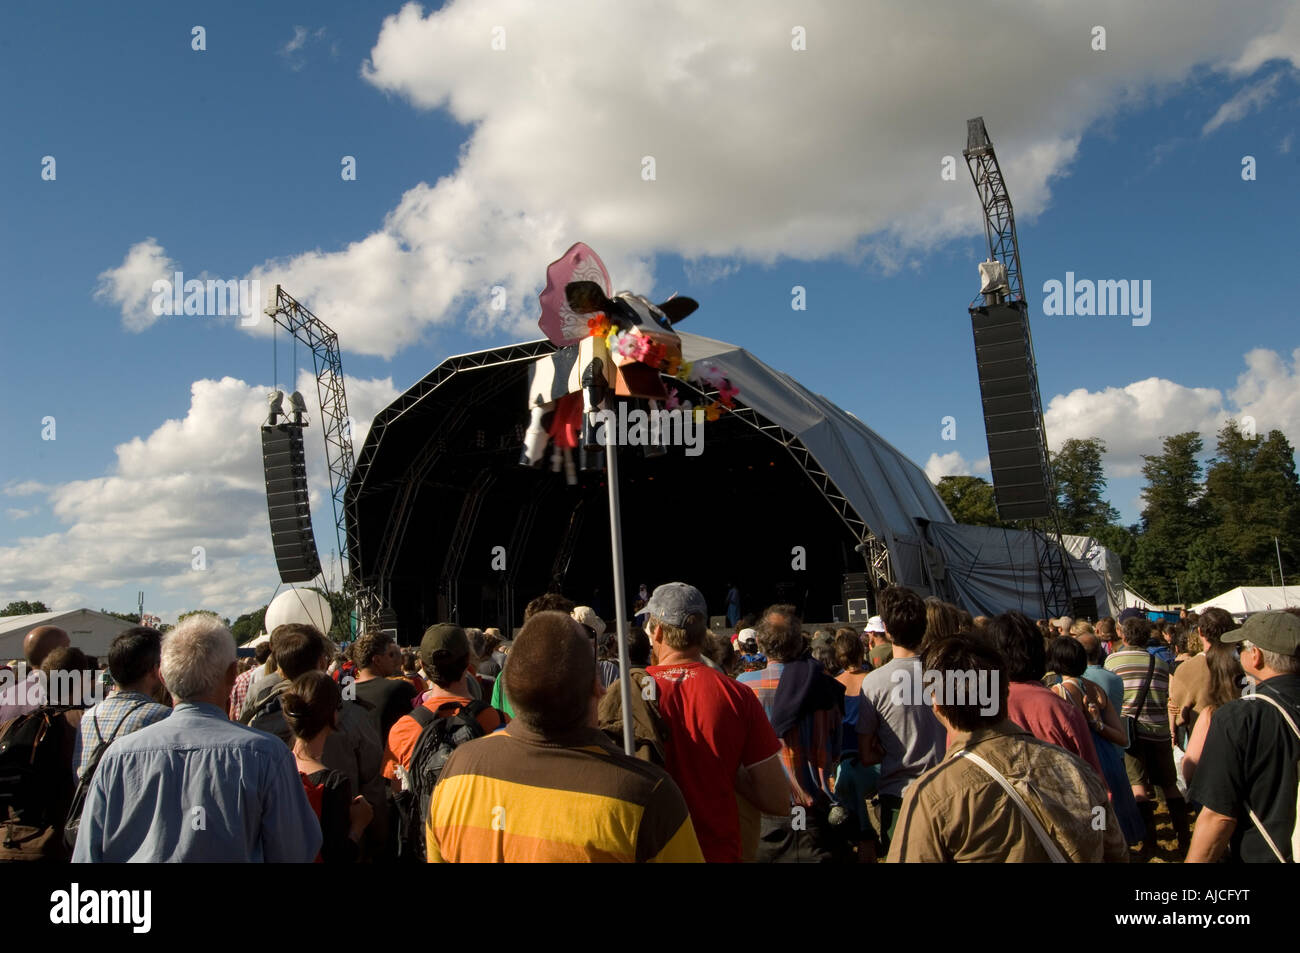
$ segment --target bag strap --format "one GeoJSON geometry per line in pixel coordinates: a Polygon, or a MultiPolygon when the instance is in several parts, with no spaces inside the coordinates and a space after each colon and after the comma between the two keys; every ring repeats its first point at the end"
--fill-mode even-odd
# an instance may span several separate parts
{"type": "MultiPolygon", "coordinates": [[[[1248,814],[1252,822],[1280,863],[1287,863],[1285,856],[1278,847],[1252,808],[1246,804],[1248,814]]],[[[1267,702],[1279,711],[1294,734],[1300,739],[1300,730],[1291,715],[1280,702],[1264,694],[1257,692],[1243,697],[1249,699],[1260,699],[1267,702]]],[[[1295,857],[1291,862],[1295,863],[1295,857]]]]}
{"type": "Polygon", "coordinates": [[[1049,856],[1052,863],[1067,863],[1066,859],[1041,825],[1033,811],[1005,777],[983,758],[968,750],[959,751],[957,756],[968,759],[978,766],[999,784],[1023,814],[1031,829],[1049,856]]]}
{"type": "Polygon", "coordinates": [[[1148,652],[1149,658],[1149,666],[1147,674],[1136,703],[1134,717],[1135,719],[1140,720],[1153,678],[1155,658],[1156,657],[1148,652]]]}
{"type": "Polygon", "coordinates": [[[1300,739],[1300,728],[1287,710],[1281,703],[1269,696],[1258,692],[1244,697],[1251,699],[1258,699],[1266,701],[1280,712],[1294,734],[1300,739]]]}
{"type": "MultiPolygon", "coordinates": [[[[107,741],[103,739],[98,720],[98,711],[92,718],[92,723],[99,742],[87,766],[89,774],[94,774],[105,750],[118,736],[131,716],[146,705],[149,701],[141,701],[133,705],[122,718],[107,741]]],[[[79,777],[79,781],[84,779],[79,777]]]]}

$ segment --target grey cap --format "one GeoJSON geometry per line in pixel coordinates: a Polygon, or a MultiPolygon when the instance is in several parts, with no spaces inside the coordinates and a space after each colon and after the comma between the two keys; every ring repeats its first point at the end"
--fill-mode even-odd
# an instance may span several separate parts
{"type": "Polygon", "coordinates": [[[703,596],[697,588],[681,582],[671,582],[659,586],[653,591],[643,611],[671,626],[684,627],[687,615],[696,614],[707,620],[707,605],[703,596]]]}
{"type": "Polygon", "coordinates": [[[1250,615],[1240,627],[1221,636],[1221,643],[1236,643],[1248,641],[1266,651],[1288,656],[1300,655],[1300,618],[1282,611],[1271,611],[1250,615]]]}

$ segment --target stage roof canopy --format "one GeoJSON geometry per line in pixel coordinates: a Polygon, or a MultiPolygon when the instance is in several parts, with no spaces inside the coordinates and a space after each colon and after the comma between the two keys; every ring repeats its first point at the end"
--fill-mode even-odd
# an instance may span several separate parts
{"type": "MultiPolygon", "coordinates": [[[[713,363],[739,390],[740,417],[788,448],[804,468],[817,491],[827,498],[858,540],[872,531],[888,549],[896,582],[923,586],[920,520],[952,524],[952,518],[924,470],[860,420],[738,346],[679,331],[686,361],[713,363]]],[[[548,341],[537,341],[449,358],[375,417],[348,490],[353,498],[370,495],[400,480],[429,450],[429,427],[442,427],[447,416],[454,413],[444,386],[456,372],[507,364],[526,364],[555,349],[548,341]]],[[[378,541],[363,532],[353,537],[353,550],[360,541],[363,572],[373,573],[378,541]]],[[[510,408],[525,423],[525,406],[510,408]]],[[[508,400],[514,389],[506,385],[499,400],[508,400]]],[[[461,394],[455,403],[467,403],[461,394]]]]}

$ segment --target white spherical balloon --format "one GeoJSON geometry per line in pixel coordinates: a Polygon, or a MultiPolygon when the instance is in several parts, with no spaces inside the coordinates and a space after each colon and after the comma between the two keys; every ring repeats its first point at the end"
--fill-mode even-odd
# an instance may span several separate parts
{"type": "Polygon", "coordinates": [[[288,589],[275,597],[268,606],[265,614],[264,627],[267,633],[272,633],[277,626],[290,623],[303,623],[313,625],[324,634],[328,634],[332,623],[332,613],[328,600],[319,593],[306,589],[288,589]]]}

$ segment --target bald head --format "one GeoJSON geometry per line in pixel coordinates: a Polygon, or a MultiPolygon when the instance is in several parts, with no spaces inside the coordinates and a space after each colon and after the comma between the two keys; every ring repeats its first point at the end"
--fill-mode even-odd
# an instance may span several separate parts
{"type": "Polygon", "coordinates": [[[23,645],[25,658],[32,669],[39,668],[46,658],[54,649],[70,646],[70,638],[66,631],[54,626],[40,626],[29,631],[25,637],[23,645]]]}
{"type": "Polygon", "coordinates": [[[504,674],[506,694],[518,718],[531,728],[545,732],[560,732],[588,725],[592,699],[597,685],[597,670],[591,642],[582,626],[566,613],[555,611],[543,611],[531,616],[515,639],[504,674]]]}
{"type": "Polygon", "coordinates": [[[1089,663],[1092,664],[1099,664],[1101,657],[1101,641],[1094,633],[1086,632],[1074,636],[1084,649],[1089,663]]]}

